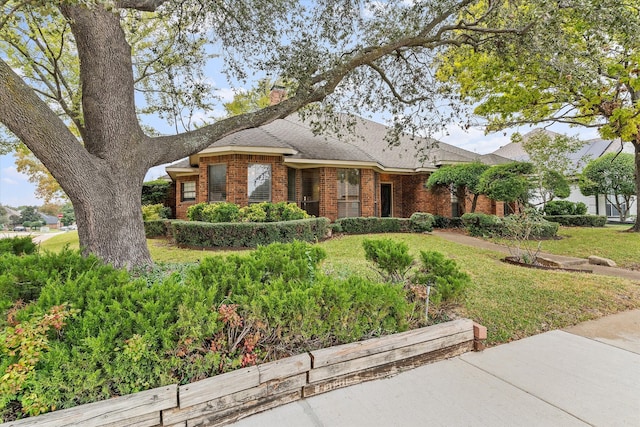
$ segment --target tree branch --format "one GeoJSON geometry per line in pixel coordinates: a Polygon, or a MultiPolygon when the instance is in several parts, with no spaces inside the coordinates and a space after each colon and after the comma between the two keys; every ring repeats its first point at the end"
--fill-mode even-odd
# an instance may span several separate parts
{"type": "Polygon", "coordinates": [[[125,9],[133,9],[141,11],[150,12],[154,12],[163,4],[168,0],[119,0],[115,3],[117,7],[125,9]]]}

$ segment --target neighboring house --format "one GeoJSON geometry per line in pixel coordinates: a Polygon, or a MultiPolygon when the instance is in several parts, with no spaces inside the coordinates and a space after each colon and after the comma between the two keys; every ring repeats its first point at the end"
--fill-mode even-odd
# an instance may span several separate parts
{"type": "MultiPolygon", "coordinates": [[[[450,217],[469,209],[460,205],[445,187],[432,192],[424,186],[428,176],[442,165],[479,161],[489,164],[505,163],[510,160],[496,155],[480,155],[434,140],[401,136],[399,145],[391,147],[385,139],[387,128],[380,124],[357,117],[354,129],[344,137],[328,135],[315,135],[309,127],[294,115],[260,127],[241,131],[221,139],[202,151],[167,167],[167,172],[176,185],[176,218],[185,219],[187,209],[194,204],[202,202],[232,202],[241,206],[266,201],[276,202],[285,201],[294,202],[311,215],[327,217],[332,220],[344,217],[408,217],[415,212],[425,212],[450,217]]],[[[504,204],[482,197],[475,211],[502,215],[504,204]]]]}
{"type": "Polygon", "coordinates": [[[40,213],[40,215],[43,219],[45,222],[45,226],[53,229],[57,229],[60,223],[60,220],[57,216],[53,216],[40,213]]]}
{"type": "MultiPolygon", "coordinates": [[[[578,174],[582,171],[588,162],[611,152],[619,152],[621,148],[621,143],[619,140],[609,141],[597,138],[585,141],[584,145],[577,152],[568,154],[569,159],[573,161],[578,174]]],[[[587,214],[604,215],[611,221],[619,221],[619,213],[615,206],[607,202],[605,195],[591,196],[584,196],[580,191],[576,182],[571,184],[571,192],[569,197],[562,200],[567,200],[575,203],[580,202],[584,203],[587,207],[587,214]]],[[[510,143],[493,152],[496,155],[519,161],[528,161],[529,157],[521,143],[510,143]]],[[[524,141],[536,132],[544,132],[552,137],[561,135],[547,130],[535,129],[522,136],[524,141]]],[[[622,147],[622,151],[628,153],[634,153],[634,149],[631,143],[625,143],[622,147]]],[[[631,204],[629,211],[631,215],[635,211],[635,199],[631,204]]],[[[541,201],[538,199],[532,199],[532,205],[541,201]]]]}

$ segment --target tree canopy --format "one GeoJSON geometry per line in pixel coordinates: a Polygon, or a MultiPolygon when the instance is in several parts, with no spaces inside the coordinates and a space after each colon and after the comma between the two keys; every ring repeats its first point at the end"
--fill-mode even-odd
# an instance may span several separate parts
{"type": "MultiPolygon", "coordinates": [[[[557,3],[557,10],[549,15],[548,19],[532,21],[532,26],[525,36],[506,43],[502,40],[491,40],[479,46],[450,49],[437,60],[439,78],[452,84],[451,89],[461,94],[461,98],[474,106],[474,113],[486,118],[488,130],[501,129],[515,125],[545,122],[552,122],[597,128],[602,138],[632,142],[636,149],[636,169],[640,169],[640,49],[637,36],[640,32],[640,7],[636,1],[601,0],[570,0],[557,3]]],[[[513,19],[520,20],[520,14],[533,14],[548,2],[521,2],[524,6],[514,11],[513,19]]],[[[636,223],[635,230],[640,232],[640,224],[636,223]]]]}
{"type": "Polygon", "coordinates": [[[429,66],[447,46],[478,48],[488,43],[510,45],[553,17],[556,2],[539,1],[535,9],[522,13],[521,2],[473,0],[358,0],[322,0],[309,2],[249,0],[241,2],[204,2],[197,0],[72,0],[38,1],[5,0],[0,4],[4,13],[0,19],[0,122],[32,151],[60,185],[74,205],[81,247],[118,266],[148,265],[151,261],[144,237],[140,200],[142,183],[147,169],[196,153],[226,135],[273,121],[309,105],[303,116],[327,117],[327,112],[348,111],[355,114],[386,110],[395,122],[391,129],[410,132],[420,129],[441,129],[458,111],[457,97],[437,80],[429,66]],[[281,103],[213,122],[195,123],[199,113],[206,116],[215,100],[213,83],[205,76],[209,59],[216,54],[220,60],[219,71],[232,81],[244,82],[270,75],[292,82],[291,94],[281,103]],[[159,135],[140,122],[147,114],[167,121],[175,130],[173,135],[159,135]]]}
{"type": "Polygon", "coordinates": [[[490,199],[526,205],[530,199],[532,187],[531,181],[529,175],[533,173],[534,169],[531,163],[521,162],[514,162],[491,167],[482,174],[479,181],[479,189],[482,193],[487,195],[490,199]]]}
{"type": "Polygon", "coordinates": [[[473,163],[445,166],[432,173],[429,177],[426,184],[428,188],[432,188],[438,185],[443,185],[448,186],[453,193],[457,196],[460,191],[464,192],[464,197],[471,201],[471,213],[475,212],[478,198],[482,193],[479,185],[480,181],[480,177],[490,166],[477,162],[473,163]]]}
{"type": "Polygon", "coordinates": [[[619,217],[622,222],[626,220],[632,199],[637,194],[637,190],[634,178],[634,155],[626,153],[609,153],[588,163],[581,175],[579,182],[580,191],[586,196],[596,195],[604,195],[607,201],[617,209],[619,217]]]}
{"type": "Polygon", "coordinates": [[[556,198],[567,198],[570,194],[570,186],[568,178],[574,176],[582,165],[588,159],[575,159],[570,155],[578,152],[584,146],[584,142],[575,137],[570,137],[541,130],[537,130],[523,136],[516,132],[512,137],[512,142],[521,143],[524,150],[529,157],[528,161],[533,165],[534,170],[532,177],[536,192],[539,197],[542,205],[556,198]]]}

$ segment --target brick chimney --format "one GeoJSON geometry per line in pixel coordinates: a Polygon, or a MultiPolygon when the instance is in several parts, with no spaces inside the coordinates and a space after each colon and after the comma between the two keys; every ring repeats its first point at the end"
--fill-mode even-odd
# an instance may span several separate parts
{"type": "Polygon", "coordinates": [[[277,81],[272,87],[269,95],[270,97],[270,105],[274,105],[278,104],[284,100],[287,96],[286,88],[277,81]]]}

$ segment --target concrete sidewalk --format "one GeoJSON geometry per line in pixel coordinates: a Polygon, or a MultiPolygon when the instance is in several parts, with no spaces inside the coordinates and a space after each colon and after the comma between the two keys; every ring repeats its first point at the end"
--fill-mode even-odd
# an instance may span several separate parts
{"type": "Polygon", "coordinates": [[[489,349],[479,353],[471,353],[411,370],[393,377],[352,386],[302,400],[247,418],[233,425],[240,427],[275,426],[281,427],[360,426],[640,426],[640,310],[633,310],[578,325],[563,331],[553,331],[489,349]]]}

